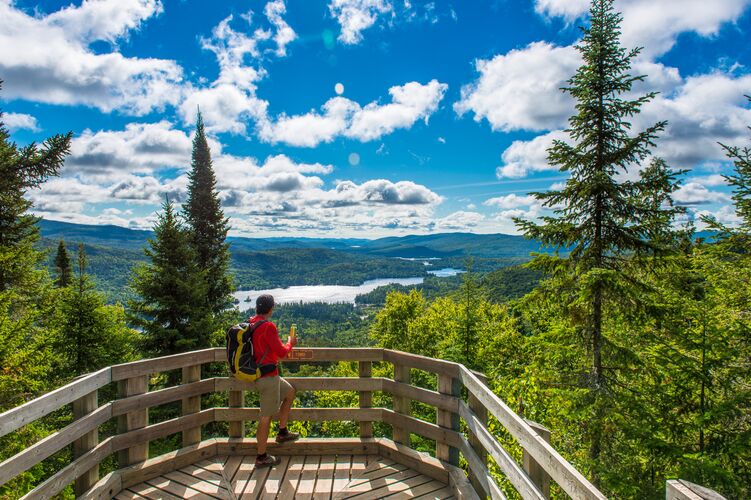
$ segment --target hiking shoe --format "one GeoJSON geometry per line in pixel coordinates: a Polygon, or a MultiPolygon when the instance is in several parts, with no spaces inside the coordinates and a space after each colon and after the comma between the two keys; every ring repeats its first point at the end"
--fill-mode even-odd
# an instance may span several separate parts
{"type": "Polygon", "coordinates": [[[265,458],[261,459],[257,457],[255,463],[255,468],[259,468],[272,467],[277,465],[282,461],[277,457],[267,454],[265,458]]]}
{"type": "Polygon", "coordinates": [[[288,431],[285,435],[277,435],[276,438],[276,442],[281,444],[282,443],[296,441],[300,437],[299,433],[291,432],[288,431]]]}

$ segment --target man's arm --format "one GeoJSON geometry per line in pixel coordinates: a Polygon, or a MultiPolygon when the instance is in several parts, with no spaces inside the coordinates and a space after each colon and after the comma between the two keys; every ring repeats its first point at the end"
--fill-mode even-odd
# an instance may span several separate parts
{"type": "Polygon", "coordinates": [[[270,325],[273,327],[273,331],[269,331],[266,335],[270,350],[275,353],[278,358],[285,358],[292,349],[294,344],[293,344],[291,339],[284,345],[279,337],[278,331],[275,325],[270,325]]]}

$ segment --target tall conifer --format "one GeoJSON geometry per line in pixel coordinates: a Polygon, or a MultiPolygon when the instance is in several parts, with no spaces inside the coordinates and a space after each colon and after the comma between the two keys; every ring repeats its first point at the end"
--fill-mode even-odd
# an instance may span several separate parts
{"type": "Polygon", "coordinates": [[[602,450],[602,419],[607,411],[607,405],[614,368],[606,357],[617,349],[604,330],[609,301],[635,301],[638,294],[628,294],[629,281],[623,277],[639,256],[660,254],[670,234],[670,222],[677,210],[672,207],[671,194],[677,187],[674,173],[660,160],[654,160],[634,181],[633,170],[648,158],[655,136],[666,126],[663,121],[632,136],[630,121],[656,93],[650,93],[634,99],[627,98],[634,83],[642,81],[644,76],[630,76],[631,63],[641,49],[626,50],[620,43],[622,16],[613,9],[613,0],[593,0],[590,12],[591,25],[583,30],[583,40],[576,46],[584,61],[564,90],[575,99],[577,113],[570,118],[568,132],[571,143],[556,140],[548,152],[548,162],[571,176],[562,189],[533,194],[554,214],[542,218],[541,224],[523,220],[515,221],[525,235],[555,248],[569,251],[567,258],[538,256],[532,264],[557,276],[567,275],[564,286],[575,291],[568,295],[569,312],[581,339],[585,339],[590,359],[589,375],[571,378],[589,389],[594,419],[589,423],[590,457],[595,464],[602,450]]]}
{"type": "Polygon", "coordinates": [[[196,133],[193,141],[192,164],[189,174],[188,198],[184,207],[184,214],[190,230],[190,241],[195,252],[199,268],[205,270],[207,300],[208,306],[213,314],[219,314],[231,305],[232,280],[228,274],[229,260],[229,244],[225,241],[229,228],[228,219],[224,216],[216,188],[216,180],[212,164],[210,149],[207,142],[203,121],[199,112],[196,127],[196,133]]]}
{"type": "Polygon", "coordinates": [[[59,243],[55,259],[55,265],[57,276],[55,283],[58,288],[63,288],[71,284],[72,280],[72,274],[71,263],[64,240],[61,239],[59,243]]]}
{"type": "Polygon", "coordinates": [[[189,242],[189,234],[178,219],[171,202],[166,201],[154,229],[154,238],[149,240],[149,247],[144,250],[150,262],[137,267],[132,284],[139,297],[130,304],[134,324],[143,330],[144,337],[144,350],[151,355],[167,355],[208,346],[211,329],[211,317],[206,305],[206,272],[198,266],[195,253],[189,242]]]}

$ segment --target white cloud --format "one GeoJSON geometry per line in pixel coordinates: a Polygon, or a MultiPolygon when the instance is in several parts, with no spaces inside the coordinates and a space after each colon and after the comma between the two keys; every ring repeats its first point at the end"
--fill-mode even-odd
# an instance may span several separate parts
{"type": "Polygon", "coordinates": [[[673,198],[678,204],[685,205],[701,205],[722,202],[727,202],[731,200],[728,195],[724,193],[714,191],[710,191],[707,187],[697,182],[689,182],[684,184],[673,194],[673,198]]]}
{"type": "Polygon", "coordinates": [[[105,112],[116,110],[139,115],[177,103],[181,97],[182,69],[175,61],[161,59],[126,57],[115,50],[103,53],[92,51],[90,44],[101,41],[113,44],[139,28],[142,23],[162,12],[162,3],[156,0],[102,0],[67,7],[47,15],[30,16],[7,1],[0,2],[0,46],[8,49],[0,51],[0,73],[5,81],[4,98],[9,99],[24,99],[53,104],[80,104],[95,107],[105,112]]]}
{"type": "Polygon", "coordinates": [[[0,119],[11,132],[24,129],[34,132],[41,130],[38,125],[37,120],[34,116],[28,114],[18,113],[12,113],[3,113],[0,117],[0,119]]]}
{"type": "Polygon", "coordinates": [[[284,1],[274,0],[265,4],[264,13],[272,29],[253,28],[253,16],[251,12],[241,16],[247,25],[248,33],[232,28],[233,16],[229,16],[221,21],[212,31],[212,37],[201,39],[202,47],[214,53],[220,68],[218,78],[207,87],[191,89],[180,107],[180,114],[186,124],[194,123],[199,107],[209,131],[242,134],[246,133],[246,120],[264,120],[267,112],[268,103],[256,96],[257,85],[266,75],[263,63],[270,53],[279,58],[287,55],[287,45],[296,39],[297,35],[284,19],[286,8],[284,1]]]}
{"type": "Polygon", "coordinates": [[[513,142],[502,154],[502,160],[503,164],[496,169],[496,174],[499,179],[508,178],[518,178],[525,177],[531,173],[540,171],[557,170],[558,168],[549,164],[547,160],[547,151],[552,145],[554,140],[567,140],[567,135],[562,131],[556,131],[538,136],[528,141],[518,140],[513,142]]]}
{"type": "Polygon", "coordinates": [[[379,16],[384,16],[393,12],[394,8],[390,0],[332,0],[329,4],[329,10],[331,14],[341,26],[341,32],[338,39],[345,44],[357,44],[363,39],[362,32],[374,25],[379,16]]]}
{"type": "MultiPolygon", "coordinates": [[[[624,20],[622,25],[623,41],[626,47],[645,46],[645,55],[658,56],[664,54],[673,47],[680,33],[693,32],[705,37],[714,36],[723,24],[737,20],[747,6],[751,4],[751,0],[725,0],[717,1],[695,0],[617,0],[614,7],[623,13],[624,20]]],[[[563,17],[570,22],[588,13],[590,1],[586,0],[536,0],[535,9],[538,13],[553,17],[563,17]]]]}
{"type": "Polygon", "coordinates": [[[477,212],[462,211],[458,211],[436,220],[434,228],[437,231],[467,231],[475,228],[485,220],[485,216],[477,212]]]}
{"type": "Polygon", "coordinates": [[[263,140],[274,143],[280,142],[295,146],[313,147],[321,143],[330,142],[340,136],[357,139],[363,142],[377,139],[398,129],[409,128],[421,119],[427,121],[430,115],[435,112],[447,89],[447,85],[433,80],[424,85],[417,82],[412,82],[390,88],[391,102],[386,104],[371,102],[362,108],[358,103],[342,97],[334,97],[324,104],[321,112],[314,111],[301,115],[290,116],[282,115],[274,121],[268,120],[259,124],[259,135],[263,140]]]}
{"type": "Polygon", "coordinates": [[[505,196],[497,197],[486,200],[482,205],[497,207],[503,209],[514,209],[522,207],[528,207],[538,202],[533,196],[529,195],[521,196],[514,194],[510,194],[505,196]]]}
{"type": "Polygon", "coordinates": [[[504,55],[498,55],[489,60],[478,60],[475,64],[480,75],[476,81],[461,88],[461,98],[454,106],[455,111],[461,115],[472,110],[476,122],[486,118],[493,129],[507,132],[520,129],[540,131],[559,128],[574,107],[570,97],[559,90],[563,83],[572,76],[580,62],[579,55],[572,46],[560,47],[544,42],[535,42],[522,49],[513,50],[504,55]]]}

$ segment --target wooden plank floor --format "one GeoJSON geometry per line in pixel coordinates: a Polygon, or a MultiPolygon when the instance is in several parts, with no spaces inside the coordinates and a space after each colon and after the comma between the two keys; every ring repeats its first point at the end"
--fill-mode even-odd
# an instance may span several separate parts
{"type": "Polygon", "coordinates": [[[306,456],[280,457],[282,461],[278,467],[255,470],[253,456],[214,457],[128,488],[117,495],[116,499],[216,499],[226,500],[265,499],[341,499],[370,500],[385,498],[392,500],[412,498],[429,499],[447,499],[454,498],[452,491],[447,485],[421,474],[391,460],[380,457],[360,455],[326,455],[322,456],[306,456]]]}

